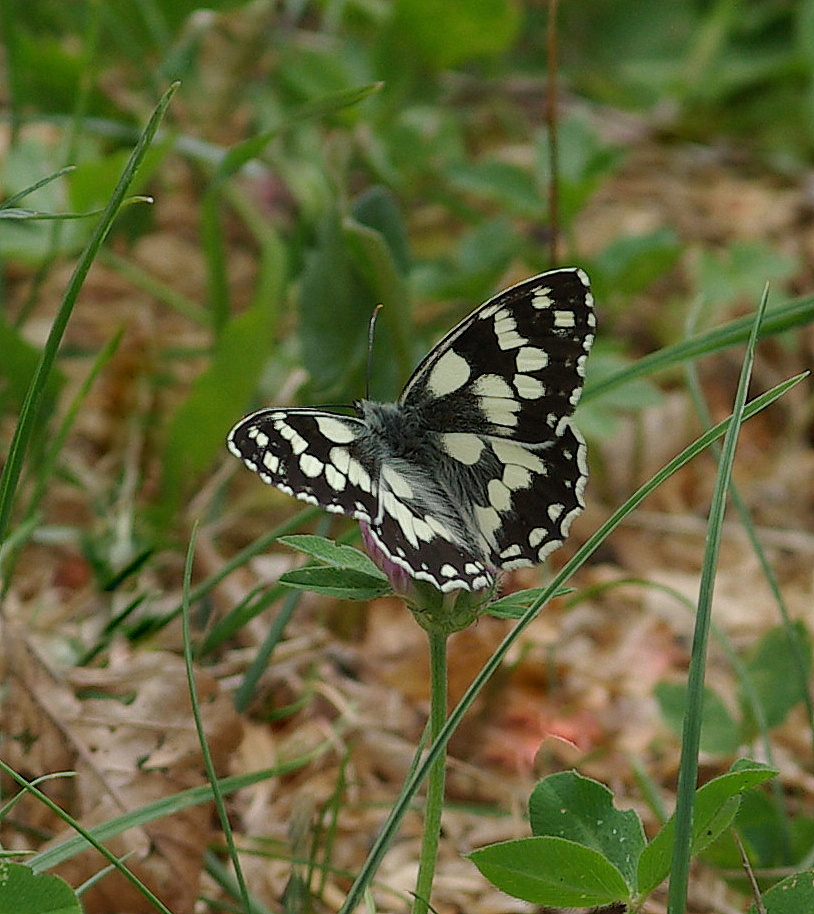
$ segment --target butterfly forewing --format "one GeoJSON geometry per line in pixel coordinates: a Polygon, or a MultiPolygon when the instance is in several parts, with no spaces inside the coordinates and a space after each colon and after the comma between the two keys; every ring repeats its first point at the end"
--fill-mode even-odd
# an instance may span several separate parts
{"type": "Polygon", "coordinates": [[[413,374],[402,395],[401,402],[421,408],[431,426],[440,432],[476,430],[533,444],[551,439],[552,431],[562,417],[572,414],[581,393],[587,357],[593,338],[595,320],[587,277],[582,270],[571,269],[548,272],[513,286],[483,304],[459,324],[429,353],[413,374]]]}
{"type": "Polygon", "coordinates": [[[376,483],[368,471],[351,455],[350,447],[367,428],[359,419],[335,415],[321,410],[293,408],[285,409],[268,408],[254,413],[245,418],[232,429],[227,440],[228,448],[264,481],[299,499],[335,512],[370,521],[377,512],[376,483]]]}
{"type": "Polygon", "coordinates": [[[581,392],[587,356],[593,339],[594,317],[588,279],[581,270],[565,269],[545,273],[509,288],[478,308],[444,337],[415,370],[397,404],[360,403],[358,420],[310,409],[267,409],[246,418],[229,434],[229,448],[267,482],[303,500],[365,521],[382,552],[413,576],[433,583],[443,591],[488,587],[496,570],[537,563],[564,540],[574,516],[583,508],[582,494],[587,474],[585,444],[570,419],[581,392]]]}

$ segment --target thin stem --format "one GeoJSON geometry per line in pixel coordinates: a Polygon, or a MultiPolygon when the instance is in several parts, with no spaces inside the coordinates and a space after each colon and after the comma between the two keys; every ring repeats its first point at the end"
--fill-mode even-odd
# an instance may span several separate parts
{"type": "MultiPolygon", "coordinates": [[[[438,853],[445,785],[446,749],[437,755],[429,772],[421,853],[412,914],[427,914],[438,853]]],[[[446,722],[447,704],[447,632],[435,627],[428,627],[430,654],[430,744],[436,740],[446,722]]]]}
{"type": "Polygon", "coordinates": [[[547,67],[546,117],[548,127],[549,169],[548,201],[549,205],[549,262],[551,267],[558,265],[560,228],[559,221],[559,160],[558,137],[557,76],[558,63],[557,58],[557,24],[558,0],[549,0],[548,10],[547,37],[548,62],[547,67]]]}

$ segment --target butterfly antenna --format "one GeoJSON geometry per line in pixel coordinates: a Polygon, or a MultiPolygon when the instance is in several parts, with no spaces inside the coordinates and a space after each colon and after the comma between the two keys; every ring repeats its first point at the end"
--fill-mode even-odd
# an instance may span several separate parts
{"type": "Polygon", "coordinates": [[[373,348],[376,321],[379,313],[383,306],[380,302],[374,309],[371,316],[369,324],[368,347],[367,369],[366,376],[366,387],[365,398],[370,399],[370,385],[372,374],[373,348]]]}

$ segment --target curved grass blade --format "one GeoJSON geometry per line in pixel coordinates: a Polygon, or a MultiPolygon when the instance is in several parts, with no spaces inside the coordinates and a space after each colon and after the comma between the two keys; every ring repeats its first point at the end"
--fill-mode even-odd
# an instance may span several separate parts
{"type": "Polygon", "coordinates": [[[0,481],[0,544],[5,540],[15,494],[21,473],[27,447],[39,416],[43,395],[57,356],[58,349],[85,278],[97,253],[108,233],[139,167],[150,145],[177,86],[175,83],[164,95],[156,108],[129,159],[101,219],[92,235],[75,268],[64,295],[21,410],[20,418],[14,433],[0,481]]]}

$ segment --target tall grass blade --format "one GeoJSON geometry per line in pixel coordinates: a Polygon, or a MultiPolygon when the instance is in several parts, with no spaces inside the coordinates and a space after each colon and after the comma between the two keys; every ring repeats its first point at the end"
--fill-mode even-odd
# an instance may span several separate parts
{"type": "Polygon", "coordinates": [[[27,447],[39,417],[43,395],[50,375],[53,370],[60,344],[83,283],[92,263],[108,232],[158,128],[160,122],[176,89],[177,84],[170,87],[157,106],[128,161],[101,219],[75,267],[47,340],[21,410],[20,418],[14,433],[0,481],[0,545],[4,542],[8,530],[14,498],[19,481],[27,447]]]}
{"type": "Polygon", "coordinates": [[[713,494],[707,531],[707,541],[700,582],[696,622],[688,678],[687,699],[678,782],[674,845],[668,895],[668,914],[684,914],[686,909],[693,828],[693,811],[698,772],[698,759],[701,733],[705,666],[711,618],[712,599],[720,549],[721,534],[739,433],[745,418],[747,393],[757,343],[768,297],[767,288],[754,318],[741,373],[732,414],[724,439],[715,489],[713,494]]]}

